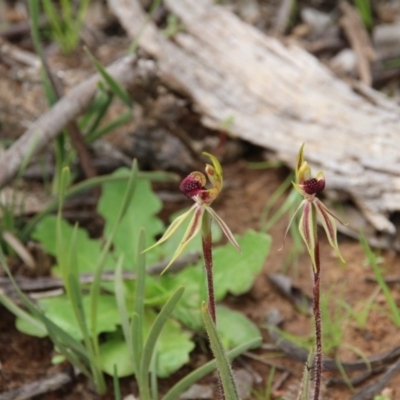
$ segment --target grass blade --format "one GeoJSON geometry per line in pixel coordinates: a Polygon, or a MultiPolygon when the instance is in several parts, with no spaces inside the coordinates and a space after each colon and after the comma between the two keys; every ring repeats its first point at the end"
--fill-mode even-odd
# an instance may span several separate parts
{"type": "Polygon", "coordinates": [[[128,314],[125,301],[125,288],[122,274],[123,260],[123,255],[121,255],[118,260],[116,267],[115,276],[115,292],[118,309],[120,317],[122,329],[124,336],[126,342],[129,349],[130,355],[133,359],[133,354],[131,341],[130,326],[128,314]]]}
{"type": "Polygon", "coordinates": [[[315,356],[315,352],[313,348],[312,348],[309,353],[307,360],[304,367],[302,379],[300,386],[300,390],[298,394],[297,400],[309,400],[310,396],[310,385],[312,378],[312,374],[313,367],[312,369],[313,361],[315,356]]]}
{"type": "Polygon", "coordinates": [[[124,196],[116,222],[107,238],[106,242],[97,261],[92,284],[90,288],[90,333],[92,340],[94,352],[97,360],[100,356],[99,342],[96,334],[97,330],[97,300],[100,294],[101,278],[106,257],[110,250],[112,243],[114,237],[134,192],[136,186],[138,171],[136,159],[134,160],[124,196]]]}
{"type": "MultiPolygon", "coordinates": [[[[60,328],[45,316],[29,299],[20,289],[11,273],[1,248],[0,246],[0,261],[6,272],[15,290],[25,306],[33,316],[42,322],[55,346],[68,359],[78,359],[80,365],[76,366],[89,377],[92,377],[85,366],[90,364],[88,355],[86,350],[81,343],[77,341],[71,336],[60,328]]],[[[72,364],[76,365],[75,363],[71,361],[72,364]]]]}
{"type": "Polygon", "coordinates": [[[165,323],[182,295],[184,291],[184,287],[179,287],[172,296],[167,302],[161,310],[153,324],[151,328],[146,342],[144,347],[141,361],[140,378],[141,385],[144,389],[144,393],[145,397],[141,400],[146,400],[150,398],[149,381],[149,375],[150,367],[152,359],[158,338],[165,323]]]}
{"type": "Polygon", "coordinates": [[[230,363],[217,332],[214,322],[212,320],[207,307],[203,301],[202,308],[202,314],[209,339],[212,351],[216,360],[225,398],[228,400],[239,400],[238,390],[230,363]]]}
{"type": "Polygon", "coordinates": [[[114,400],[122,400],[121,390],[119,382],[117,367],[118,366],[114,365],[113,381],[114,393],[114,400]]]}
{"type": "Polygon", "coordinates": [[[130,121],[132,118],[132,111],[128,111],[118,117],[108,124],[96,130],[91,131],[88,135],[86,139],[87,143],[91,143],[114,130],[130,121]]]}
{"type": "Polygon", "coordinates": [[[92,55],[90,51],[86,48],[85,50],[98,72],[102,77],[107,84],[115,95],[120,98],[121,101],[130,108],[133,108],[133,103],[127,91],[111,76],[96,58],[92,55]]]}
{"type": "Polygon", "coordinates": [[[141,229],[138,244],[138,252],[136,270],[136,280],[134,312],[135,313],[132,322],[132,330],[131,328],[132,336],[133,360],[135,367],[136,374],[139,384],[140,392],[143,389],[140,385],[141,382],[139,378],[140,374],[142,354],[143,354],[143,336],[144,314],[145,283],[146,272],[145,269],[145,254],[141,254],[145,246],[145,233],[143,229],[141,229]]]}
{"type": "Polygon", "coordinates": [[[376,279],[378,284],[381,288],[384,295],[389,308],[391,312],[391,317],[396,326],[400,328],[400,313],[396,303],[391,293],[389,288],[384,279],[382,272],[377,263],[375,256],[372,251],[368,243],[364,234],[361,234],[360,241],[368,260],[373,270],[376,279]]]}
{"type": "Polygon", "coordinates": [[[0,291],[0,303],[6,308],[13,314],[18,317],[24,320],[35,328],[41,336],[39,337],[44,337],[48,335],[47,330],[45,326],[42,322],[25,311],[14,303],[10,298],[0,291]]]}
{"type": "MultiPolygon", "coordinates": [[[[210,361],[205,364],[184,377],[184,378],[177,383],[163,396],[162,400],[175,400],[180,397],[178,396],[182,393],[196,382],[212,372],[217,368],[217,364],[215,359],[210,361]]],[[[247,351],[259,345],[261,340],[259,337],[243,344],[227,352],[228,359],[232,360],[247,351]]]]}

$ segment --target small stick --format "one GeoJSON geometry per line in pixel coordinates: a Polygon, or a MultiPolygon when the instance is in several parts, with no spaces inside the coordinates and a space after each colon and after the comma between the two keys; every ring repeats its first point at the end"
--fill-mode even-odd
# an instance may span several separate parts
{"type": "Polygon", "coordinates": [[[4,393],[0,394],[0,400],[26,400],[30,399],[35,396],[57,390],[63,386],[71,382],[71,378],[68,374],[64,373],[59,373],[54,375],[23,386],[17,389],[14,389],[4,393]]]}
{"type": "Polygon", "coordinates": [[[371,86],[372,82],[372,76],[370,62],[376,60],[376,55],[365,28],[357,11],[351,5],[344,1],[340,2],[340,8],[343,12],[343,16],[340,21],[340,23],[349,41],[352,48],[356,55],[358,71],[360,79],[366,85],[371,86]]]}
{"type": "Polygon", "coordinates": [[[400,370],[400,359],[399,359],[387,369],[387,371],[382,375],[378,381],[364,388],[360,391],[351,397],[350,400],[362,400],[374,398],[374,396],[378,394],[387,384],[400,370]]]}

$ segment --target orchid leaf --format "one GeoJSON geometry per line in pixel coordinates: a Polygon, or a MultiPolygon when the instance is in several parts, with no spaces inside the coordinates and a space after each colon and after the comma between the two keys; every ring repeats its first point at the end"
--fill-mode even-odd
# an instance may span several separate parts
{"type": "Polygon", "coordinates": [[[228,358],[220,337],[217,332],[215,324],[212,319],[205,303],[203,301],[202,308],[202,314],[207,333],[212,351],[216,360],[219,376],[223,391],[223,398],[226,398],[230,400],[239,400],[239,391],[234,376],[230,361],[228,358]]]}

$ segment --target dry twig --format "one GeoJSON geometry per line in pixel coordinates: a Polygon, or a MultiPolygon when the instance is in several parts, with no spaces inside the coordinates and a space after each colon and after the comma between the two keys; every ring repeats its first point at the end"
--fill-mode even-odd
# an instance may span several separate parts
{"type": "Polygon", "coordinates": [[[11,390],[7,392],[0,394],[0,400],[26,400],[30,399],[35,396],[57,390],[63,386],[71,382],[71,378],[68,374],[64,373],[58,373],[54,375],[23,386],[19,388],[11,390]]]}
{"type": "MultiPolygon", "coordinates": [[[[8,149],[3,155],[0,160],[0,188],[10,181],[17,173],[25,158],[32,153],[36,153],[42,149],[46,144],[57,136],[62,130],[66,126],[85,111],[96,92],[97,88],[97,82],[102,78],[97,74],[72,89],[47,112],[40,117],[18,140],[15,144],[8,149]]],[[[138,60],[136,57],[130,56],[119,60],[107,68],[109,74],[125,88],[130,88],[133,96],[143,91],[143,85],[147,82],[151,82],[154,78],[156,74],[156,68],[154,62],[147,60],[138,60]]]]}
{"type": "Polygon", "coordinates": [[[340,23],[356,55],[359,75],[362,82],[370,87],[372,83],[372,75],[370,62],[375,61],[376,55],[369,37],[358,12],[351,5],[344,1],[340,3],[340,7],[344,15],[340,18],[340,23]]]}

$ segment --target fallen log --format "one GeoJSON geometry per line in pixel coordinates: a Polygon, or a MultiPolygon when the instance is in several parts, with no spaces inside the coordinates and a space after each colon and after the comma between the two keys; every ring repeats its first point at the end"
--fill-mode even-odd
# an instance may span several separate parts
{"type": "Polygon", "coordinates": [[[109,6],[131,38],[138,39],[140,47],[157,60],[161,81],[191,98],[194,108],[202,117],[202,123],[208,127],[219,130],[229,120],[231,134],[273,151],[277,157],[293,168],[299,146],[305,141],[307,158],[315,172],[322,169],[326,175],[328,196],[350,201],[352,206],[346,216],[351,224],[343,229],[355,236],[360,228],[365,229],[371,243],[378,246],[400,248],[400,240],[395,240],[396,226],[389,218],[400,209],[400,147],[397,131],[400,126],[400,107],[378,92],[360,83],[351,86],[338,78],[313,56],[294,44],[286,44],[264,34],[252,26],[243,22],[229,10],[208,0],[165,0],[164,3],[170,12],[177,16],[184,29],[169,39],[148,19],[138,0],[108,0],[109,6]]]}

